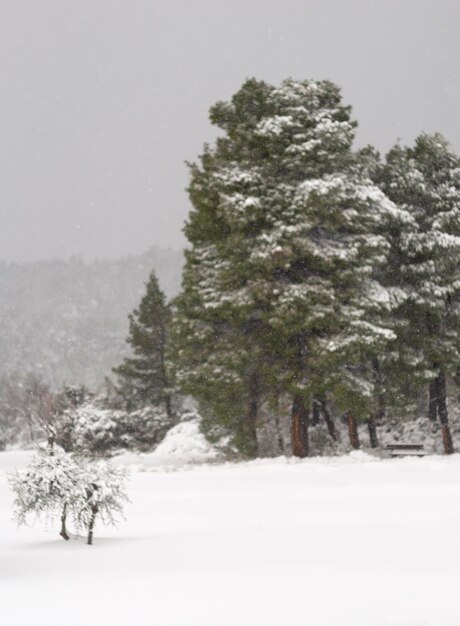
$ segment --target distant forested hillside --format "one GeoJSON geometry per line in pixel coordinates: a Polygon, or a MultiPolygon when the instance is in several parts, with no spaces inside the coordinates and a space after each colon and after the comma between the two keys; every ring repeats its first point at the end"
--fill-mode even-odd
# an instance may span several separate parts
{"type": "Polygon", "coordinates": [[[183,252],[167,249],[152,248],[142,255],[115,260],[104,260],[87,263],[76,257],[68,261],[54,260],[23,264],[0,262],[0,375],[36,373],[54,387],[64,384],[85,384],[95,388],[129,351],[125,341],[128,330],[128,315],[139,302],[144,292],[144,284],[150,272],[155,270],[162,288],[170,298],[179,291],[183,252]]]}

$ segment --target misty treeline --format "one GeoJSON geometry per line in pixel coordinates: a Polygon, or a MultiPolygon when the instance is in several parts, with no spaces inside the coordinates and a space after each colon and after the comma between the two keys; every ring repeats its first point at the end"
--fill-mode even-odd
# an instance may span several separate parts
{"type": "Polygon", "coordinates": [[[120,362],[129,352],[124,340],[127,332],[127,314],[140,302],[150,271],[154,269],[165,293],[170,297],[177,295],[180,285],[180,276],[183,260],[183,252],[153,247],[143,254],[114,260],[96,260],[86,262],[76,256],[66,260],[53,260],[24,263],[0,263],[0,377],[25,379],[28,372],[38,374],[56,390],[66,384],[83,384],[93,389],[100,385],[113,365],[120,362]]]}
{"type": "MultiPolygon", "coordinates": [[[[282,429],[288,420],[290,427],[289,447],[298,458],[310,454],[309,428],[321,422],[334,445],[344,424],[352,447],[360,447],[360,433],[365,424],[370,446],[378,447],[378,426],[425,416],[439,426],[445,453],[454,452],[448,412],[448,396],[456,396],[460,379],[459,355],[460,291],[460,161],[442,136],[421,134],[410,148],[396,144],[383,159],[374,148],[353,149],[356,125],[336,86],[328,81],[284,81],[278,88],[252,78],[227,102],[219,102],[210,109],[210,120],[222,131],[213,146],[206,145],[199,161],[190,164],[189,196],[193,207],[184,230],[188,239],[181,293],[168,304],[152,272],[139,307],[131,313],[128,343],[132,351],[115,370],[103,393],[96,397],[83,389],[67,388],[34,406],[20,409],[20,415],[49,415],[57,441],[66,449],[84,448],[99,455],[118,447],[150,449],[181,416],[181,400],[188,395],[197,401],[204,431],[212,441],[225,436],[230,448],[249,458],[261,455],[261,433],[268,415],[274,424],[272,450],[286,451],[282,429]]],[[[38,419],[26,421],[32,430],[38,419]]]]}
{"type": "Polygon", "coordinates": [[[38,374],[30,374],[23,377],[16,375],[0,378],[0,446],[14,443],[28,445],[48,439],[48,443],[55,443],[67,452],[75,452],[89,456],[106,456],[121,448],[148,450],[159,443],[169,429],[185,416],[190,418],[194,415],[185,407],[181,395],[173,387],[166,369],[166,342],[171,316],[170,306],[160,288],[156,275],[152,271],[145,286],[145,292],[138,307],[129,316],[129,331],[127,339],[131,352],[113,372],[114,376],[106,378],[105,384],[95,393],[84,386],[64,386],[56,392],[38,374]]]}

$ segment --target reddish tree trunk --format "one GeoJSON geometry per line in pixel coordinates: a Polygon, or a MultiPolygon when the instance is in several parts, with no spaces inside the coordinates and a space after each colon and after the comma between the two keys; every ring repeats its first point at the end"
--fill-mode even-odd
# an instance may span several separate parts
{"type": "Polygon", "coordinates": [[[305,458],[308,454],[308,449],[309,445],[308,438],[308,412],[305,399],[302,394],[295,394],[292,405],[291,424],[292,450],[293,455],[300,458],[305,458]]]}
{"type": "Polygon", "coordinates": [[[444,449],[445,454],[453,454],[454,450],[452,438],[449,426],[448,424],[442,424],[441,427],[442,433],[442,437],[444,449]]]}
{"type": "Polygon", "coordinates": [[[359,449],[360,445],[358,433],[357,422],[353,416],[350,411],[347,415],[347,420],[348,428],[350,443],[353,449],[359,449]]]}

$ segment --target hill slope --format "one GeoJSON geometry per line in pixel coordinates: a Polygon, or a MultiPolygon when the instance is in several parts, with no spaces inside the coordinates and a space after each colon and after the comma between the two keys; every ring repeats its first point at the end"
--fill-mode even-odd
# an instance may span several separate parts
{"type": "Polygon", "coordinates": [[[106,260],[86,263],[76,257],[68,261],[57,260],[20,264],[0,263],[0,376],[16,373],[38,373],[55,388],[62,384],[85,384],[94,388],[126,354],[129,347],[124,342],[128,329],[128,314],[139,302],[144,292],[144,284],[152,268],[156,272],[163,290],[170,298],[179,291],[183,252],[153,248],[144,254],[113,261],[106,260]]]}

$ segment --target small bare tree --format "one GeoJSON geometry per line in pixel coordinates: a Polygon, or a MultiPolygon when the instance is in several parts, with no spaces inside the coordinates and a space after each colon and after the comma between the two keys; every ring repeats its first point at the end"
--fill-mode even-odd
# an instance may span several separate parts
{"type": "Polygon", "coordinates": [[[88,534],[87,543],[92,545],[94,528],[97,514],[105,524],[115,524],[119,516],[123,515],[123,506],[127,498],[124,481],[125,475],[105,463],[101,462],[96,463],[66,452],[54,444],[40,450],[26,469],[9,475],[10,485],[16,496],[14,504],[14,516],[19,526],[25,524],[29,515],[51,517],[59,513],[61,523],[60,536],[68,541],[69,537],[66,526],[67,515],[70,515],[77,529],[85,528],[88,534]]]}

